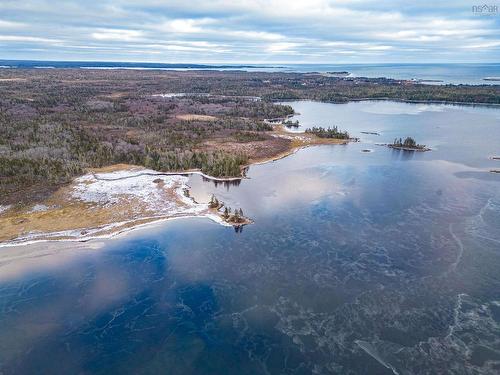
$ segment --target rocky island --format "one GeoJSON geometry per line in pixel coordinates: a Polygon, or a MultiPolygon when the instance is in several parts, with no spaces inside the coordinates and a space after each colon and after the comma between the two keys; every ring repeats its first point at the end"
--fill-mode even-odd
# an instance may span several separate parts
{"type": "Polygon", "coordinates": [[[213,194],[208,204],[209,208],[223,219],[225,223],[227,223],[233,226],[237,232],[245,225],[253,223],[254,222],[243,214],[243,210],[240,208],[234,210],[226,205],[222,202],[217,199],[213,194]]]}
{"type": "Polygon", "coordinates": [[[413,138],[409,137],[406,137],[403,141],[400,137],[399,139],[395,139],[393,143],[392,144],[388,144],[388,147],[399,150],[408,151],[418,151],[422,152],[426,151],[430,151],[430,148],[428,148],[424,145],[418,144],[416,142],[413,138]]]}

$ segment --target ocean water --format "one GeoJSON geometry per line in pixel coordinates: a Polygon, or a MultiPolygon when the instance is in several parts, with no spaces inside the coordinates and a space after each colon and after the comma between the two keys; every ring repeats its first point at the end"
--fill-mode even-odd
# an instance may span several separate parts
{"type": "Polygon", "coordinates": [[[500,84],[500,80],[494,81],[483,80],[484,78],[493,77],[500,79],[500,63],[478,63],[460,64],[456,63],[426,64],[395,63],[377,64],[216,64],[160,63],[118,62],[89,62],[67,61],[40,61],[18,60],[0,60],[0,68],[73,68],[96,69],[128,69],[151,70],[240,70],[252,72],[264,71],[269,72],[335,72],[346,71],[350,73],[350,77],[366,77],[375,78],[382,77],[409,80],[413,79],[420,80],[434,80],[439,82],[427,82],[431,84],[500,84]]]}
{"type": "Polygon", "coordinates": [[[372,101],[344,104],[293,102],[303,124],[335,124],[361,138],[361,142],[342,146],[321,146],[304,149],[279,161],[250,167],[247,178],[236,184],[215,184],[195,175],[190,178],[191,194],[201,202],[213,194],[232,207],[239,207],[256,222],[239,233],[205,219],[182,219],[146,227],[116,238],[80,244],[35,244],[18,249],[0,248],[0,373],[69,373],[270,374],[408,374],[413,373],[498,374],[500,366],[500,175],[488,172],[500,166],[491,156],[500,154],[500,109],[481,107],[441,106],[372,101]],[[434,149],[425,153],[402,152],[377,145],[409,134],[434,149]],[[370,130],[380,135],[363,134],[370,130]]]}
{"type": "Polygon", "coordinates": [[[293,65],[284,67],[283,71],[296,71],[305,72],[316,71],[323,72],[348,71],[354,77],[365,77],[374,78],[383,77],[408,80],[412,79],[421,80],[434,80],[442,82],[427,82],[433,84],[500,84],[499,81],[490,81],[484,80],[484,78],[493,77],[500,78],[500,64],[496,63],[470,64],[461,64],[455,63],[447,64],[443,63],[415,64],[393,63],[395,64],[345,64],[293,65]]]}

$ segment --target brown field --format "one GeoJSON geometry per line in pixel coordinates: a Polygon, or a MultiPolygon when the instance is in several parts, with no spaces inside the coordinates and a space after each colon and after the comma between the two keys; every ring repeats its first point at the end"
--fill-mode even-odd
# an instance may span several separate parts
{"type": "Polygon", "coordinates": [[[208,115],[188,114],[183,114],[181,115],[177,115],[176,118],[180,120],[187,121],[196,121],[194,120],[203,121],[213,121],[217,120],[217,117],[208,115]]]}

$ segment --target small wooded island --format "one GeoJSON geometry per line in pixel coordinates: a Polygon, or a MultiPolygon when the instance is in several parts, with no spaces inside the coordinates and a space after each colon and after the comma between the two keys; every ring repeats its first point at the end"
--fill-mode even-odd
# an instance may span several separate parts
{"type": "Polygon", "coordinates": [[[336,125],[332,127],[325,128],[321,127],[317,127],[307,128],[305,131],[305,133],[313,134],[320,138],[324,138],[343,139],[347,140],[351,139],[349,133],[346,131],[340,131],[336,125]]]}
{"type": "Polygon", "coordinates": [[[388,144],[388,147],[395,149],[407,151],[419,151],[423,152],[426,151],[430,151],[430,148],[427,148],[426,145],[417,144],[417,142],[411,137],[406,137],[403,142],[402,138],[397,139],[397,137],[392,144],[388,144]]]}
{"type": "Polygon", "coordinates": [[[351,74],[347,71],[329,71],[331,72],[327,72],[327,74],[334,76],[347,76],[351,74]]]}
{"type": "Polygon", "coordinates": [[[299,126],[300,125],[298,120],[295,121],[289,120],[283,122],[283,125],[288,128],[298,128],[299,126]]]}
{"type": "Polygon", "coordinates": [[[212,195],[208,205],[210,209],[215,210],[222,218],[225,222],[232,225],[236,230],[244,226],[253,222],[252,220],[244,216],[243,210],[241,208],[232,210],[232,208],[227,206],[222,202],[221,202],[213,195],[212,195]],[[221,210],[224,206],[224,209],[221,214],[221,210]]]}

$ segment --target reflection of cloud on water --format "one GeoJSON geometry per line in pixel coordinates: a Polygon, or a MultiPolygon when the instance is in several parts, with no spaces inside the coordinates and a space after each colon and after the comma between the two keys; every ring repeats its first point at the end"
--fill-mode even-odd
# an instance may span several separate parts
{"type": "Polygon", "coordinates": [[[432,104],[417,104],[396,102],[386,101],[381,101],[377,102],[363,102],[363,105],[361,111],[367,113],[385,115],[417,115],[423,112],[440,112],[444,111],[445,107],[444,105],[432,104]]]}
{"type": "Polygon", "coordinates": [[[76,262],[86,255],[90,252],[103,248],[104,244],[102,241],[95,241],[84,243],[58,241],[52,242],[35,243],[23,246],[9,247],[2,248],[0,254],[0,282],[6,282],[22,278],[30,275],[36,272],[51,272],[76,262]]]}
{"type": "Polygon", "coordinates": [[[183,283],[191,283],[205,281],[210,278],[209,261],[206,256],[204,245],[205,239],[197,236],[191,236],[189,243],[190,251],[184,251],[186,245],[181,243],[175,244],[171,244],[168,253],[168,269],[164,272],[171,273],[174,278],[178,278],[183,283]]]}
{"type": "MultiPolygon", "coordinates": [[[[35,303],[38,300],[43,300],[47,296],[41,295],[37,299],[32,301],[29,308],[23,308],[22,313],[14,314],[9,314],[2,317],[2,339],[0,342],[0,363],[5,370],[9,366],[16,366],[15,362],[24,354],[29,353],[40,348],[40,344],[46,339],[62,331],[61,323],[68,319],[68,314],[72,312],[75,306],[72,296],[66,295],[61,295],[56,299],[51,299],[43,304],[35,303]]],[[[74,354],[68,352],[64,359],[65,363],[78,363],[81,361],[71,359],[74,354]]],[[[55,353],[51,353],[51,361],[55,360],[55,353]]],[[[42,369],[37,369],[39,373],[43,373],[42,369]]],[[[20,309],[17,305],[15,309],[20,309]]]]}
{"type": "Polygon", "coordinates": [[[254,173],[250,179],[243,180],[239,186],[232,187],[228,190],[223,187],[216,188],[210,183],[204,183],[195,177],[190,179],[190,183],[192,187],[191,194],[197,201],[206,201],[213,194],[221,201],[233,208],[241,207],[250,216],[254,213],[272,213],[282,208],[286,209],[307,202],[313,201],[326,196],[337,197],[345,196],[348,192],[336,176],[338,167],[329,165],[322,165],[311,167],[302,167],[294,165],[291,156],[289,160],[283,159],[279,161],[284,171],[279,173],[274,167],[271,174],[267,172],[272,167],[272,163],[255,168],[254,173]],[[292,168],[287,168],[286,163],[291,163],[292,168]]]}
{"type": "Polygon", "coordinates": [[[108,310],[110,306],[123,300],[128,296],[132,288],[129,287],[128,277],[129,275],[117,267],[111,266],[113,267],[104,266],[106,267],[98,267],[96,275],[86,290],[85,295],[78,301],[84,314],[94,314],[100,311],[108,310]]]}
{"type": "Polygon", "coordinates": [[[368,201],[387,202],[387,197],[398,191],[398,195],[393,198],[405,199],[408,203],[414,201],[415,203],[433,200],[435,196],[443,197],[446,201],[445,208],[454,210],[460,208],[469,211],[474,205],[478,198],[470,193],[476,183],[471,179],[455,178],[462,173],[466,173],[479,170],[462,164],[441,160],[423,161],[415,160],[411,163],[398,165],[398,169],[394,166],[371,166],[358,177],[357,189],[350,192],[350,195],[360,207],[367,207],[368,201]],[[388,179],[394,182],[390,185],[383,182],[388,179]]]}
{"type": "MultiPolygon", "coordinates": [[[[11,293],[18,296],[14,300],[7,295],[1,305],[3,311],[0,326],[2,337],[0,341],[0,363],[13,369],[19,366],[28,369],[31,365],[17,363],[21,355],[30,355],[37,362],[37,357],[47,349],[51,354],[51,361],[63,360],[61,370],[70,365],[72,374],[80,372],[76,365],[82,363],[81,352],[61,349],[57,341],[57,336],[75,333],[102,313],[112,310],[114,306],[128,298],[133,291],[129,282],[129,274],[118,265],[99,261],[91,267],[86,266],[87,260],[96,261],[95,257],[82,247],[75,251],[74,247],[79,247],[73,244],[72,251],[55,251],[56,247],[68,249],[63,242],[45,245],[51,250],[42,255],[25,251],[29,246],[21,248],[26,254],[19,254],[18,260],[3,265],[0,273],[2,282],[9,282],[11,293]]],[[[104,331],[113,319],[111,312],[109,321],[99,328],[104,331]]],[[[85,244],[87,250],[93,251],[92,244],[85,244]]],[[[43,368],[36,371],[44,372],[43,368]]]]}
{"type": "Polygon", "coordinates": [[[267,210],[275,209],[278,207],[289,207],[301,202],[311,202],[325,196],[343,196],[347,193],[342,187],[342,183],[337,179],[334,172],[330,170],[311,168],[312,169],[298,170],[291,173],[282,175],[276,181],[273,187],[273,194],[265,197],[261,203],[263,208],[267,210]]]}

